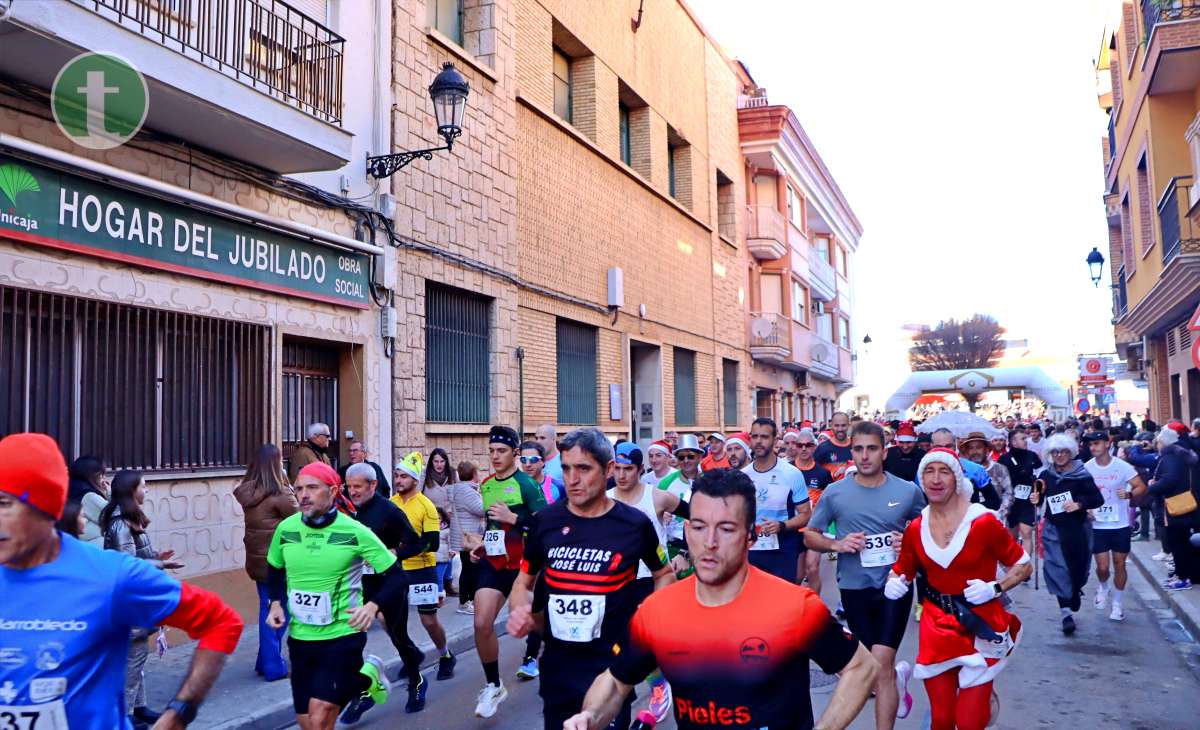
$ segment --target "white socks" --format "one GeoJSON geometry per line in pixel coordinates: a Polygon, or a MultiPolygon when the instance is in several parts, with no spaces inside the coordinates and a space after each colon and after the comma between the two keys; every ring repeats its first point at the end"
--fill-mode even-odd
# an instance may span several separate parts
{"type": "Polygon", "coordinates": [[[1122,602],[1123,590],[1114,588],[1112,592],[1112,603],[1114,607],[1120,607],[1122,602]]]}
{"type": "Polygon", "coordinates": [[[1109,582],[1110,581],[1106,580],[1099,581],[1100,589],[1105,594],[1109,593],[1109,582]]]}
{"type": "Polygon", "coordinates": [[[1061,617],[1065,618],[1071,616],[1072,613],[1070,609],[1066,607],[1061,607],[1060,610],[1061,617]]]}

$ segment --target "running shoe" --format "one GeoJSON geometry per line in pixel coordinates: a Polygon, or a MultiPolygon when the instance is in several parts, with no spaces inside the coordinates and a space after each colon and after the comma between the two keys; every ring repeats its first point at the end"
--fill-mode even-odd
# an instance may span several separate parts
{"type": "Polygon", "coordinates": [[[540,673],[539,671],[537,658],[530,657],[526,657],[516,672],[516,676],[522,680],[531,680],[539,677],[540,673]]]}
{"type": "Polygon", "coordinates": [[[670,684],[660,675],[657,680],[651,683],[651,694],[648,706],[648,710],[655,716],[657,723],[664,723],[671,712],[673,704],[673,699],[670,684]]]}
{"type": "Polygon", "coordinates": [[[420,712],[425,709],[428,684],[423,674],[419,674],[416,684],[410,681],[408,687],[408,699],[405,708],[405,712],[409,714],[420,712]]]}
{"type": "Polygon", "coordinates": [[[835,611],[835,617],[842,620],[845,616],[844,608],[841,601],[839,601],[835,611]]]}
{"type": "Polygon", "coordinates": [[[1166,561],[1171,559],[1171,555],[1165,552],[1160,552],[1152,556],[1152,560],[1161,562],[1166,561]]]}
{"type": "Polygon", "coordinates": [[[499,704],[507,698],[508,692],[502,682],[498,685],[486,684],[484,688],[480,691],[475,711],[476,716],[482,718],[489,718],[495,715],[499,704]]]}
{"type": "Polygon", "coordinates": [[[895,666],[896,680],[896,684],[898,692],[899,700],[897,711],[897,719],[905,719],[910,713],[913,705],[913,699],[911,694],[908,690],[908,683],[912,675],[912,665],[906,661],[901,661],[895,666]]]}
{"type": "Polygon", "coordinates": [[[1104,610],[1107,605],[1107,592],[1102,588],[1097,588],[1094,605],[1097,610],[1104,610]]]}
{"type": "Polygon", "coordinates": [[[444,655],[439,658],[438,667],[438,671],[436,677],[438,681],[443,681],[453,677],[457,661],[456,657],[448,651],[444,655]]]}
{"type": "Polygon", "coordinates": [[[460,604],[458,608],[456,609],[456,613],[468,615],[474,615],[475,611],[474,608],[473,601],[467,601],[466,603],[460,604]]]}
{"type": "Polygon", "coordinates": [[[377,655],[367,655],[360,672],[369,678],[370,684],[367,690],[349,703],[339,718],[339,725],[351,725],[357,723],[361,718],[363,714],[377,705],[386,704],[390,691],[390,685],[386,677],[383,661],[377,655]]]}
{"type": "Polygon", "coordinates": [[[1076,629],[1076,624],[1072,616],[1069,615],[1062,618],[1062,631],[1064,635],[1070,635],[1074,633],[1076,629]]]}
{"type": "Polygon", "coordinates": [[[1191,581],[1186,579],[1177,579],[1164,586],[1166,590],[1171,591],[1189,590],[1192,586],[1191,581]]]}
{"type": "Polygon", "coordinates": [[[1114,621],[1124,621],[1125,615],[1121,606],[1114,603],[1108,619],[1114,621]]]}

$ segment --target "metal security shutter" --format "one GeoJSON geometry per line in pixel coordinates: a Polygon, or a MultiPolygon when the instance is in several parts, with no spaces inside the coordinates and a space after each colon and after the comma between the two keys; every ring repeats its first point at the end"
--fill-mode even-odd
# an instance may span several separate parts
{"type": "Polygon", "coordinates": [[[489,325],[491,300],[466,291],[427,282],[426,291],[426,352],[427,420],[431,422],[462,423],[489,423],[489,325]]]}
{"type": "Polygon", "coordinates": [[[557,414],[559,424],[594,425],[597,421],[597,328],[559,318],[556,325],[557,359],[557,414]]]}
{"type": "Polygon", "coordinates": [[[738,372],[738,362],[724,358],[723,363],[723,399],[724,421],[726,426],[735,426],[739,423],[738,414],[738,388],[737,384],[738,372]]]}
{"type": "Polygon", "coordinates": [[[696,424],[696,393],[695,370],[695,352],[677,347],[673,349],[674,355],[674,368],[675,422],[677,426],[690,426],[696,424]]]}

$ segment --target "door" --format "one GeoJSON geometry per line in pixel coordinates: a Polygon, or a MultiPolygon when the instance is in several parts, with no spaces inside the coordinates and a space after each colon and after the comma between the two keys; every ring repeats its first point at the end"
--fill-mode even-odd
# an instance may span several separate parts
{"type": "Polygon", "coordinates": [[[644,451],[652,441],[663,436],[661,366],[661,350],[658,346],[630,341],[630,376],[631,440],[637,443],[644,451]]]}
{"type": "Polygon", "coordinates": [[[285,339],[283,345],[282,389],[283,415],[282,452],[286,464],[295,448],[307,440],[307,430],[310,424],[319,422],[329,425],[332,436],[327,452],[335,468],[339,467],[338,380],[340,353],[338,347],[303,341],[285,339]]]}

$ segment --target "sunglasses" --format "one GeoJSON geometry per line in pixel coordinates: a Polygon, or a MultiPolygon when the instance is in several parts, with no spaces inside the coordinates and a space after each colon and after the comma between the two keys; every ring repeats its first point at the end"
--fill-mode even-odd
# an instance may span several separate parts
{"type": "Polygon", "coordinates": [[[695,460],[700,458],[698,454],[688,452],[679,454],[675,457],[679,460],[695,460]]]}
{"type": "Polygon", "coordinates": [[[520,463],[525,464],[530,464],[537,463],[543,460],[541,456],[519,456],[520,463]]]}
{"type": "Polygon", "coordinates": [[[797,442],[797,448],[812,448],[816,446],[816,444],[811,442],[797,442]]]}

